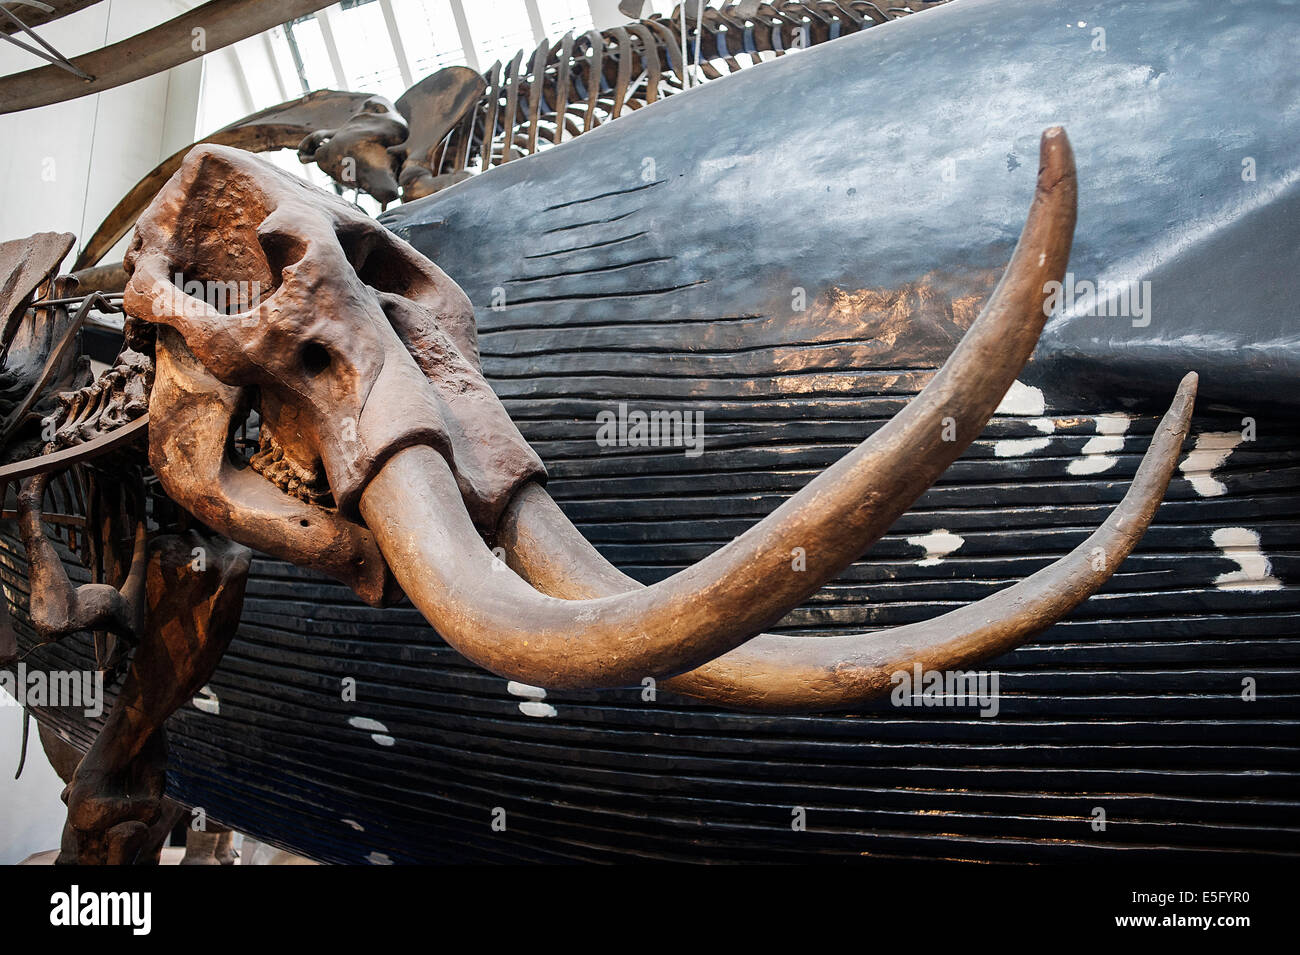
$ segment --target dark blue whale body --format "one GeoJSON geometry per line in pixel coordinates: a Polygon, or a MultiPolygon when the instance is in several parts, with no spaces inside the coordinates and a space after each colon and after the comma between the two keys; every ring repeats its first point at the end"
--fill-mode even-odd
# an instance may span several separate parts
{"type": "Polygon", "coordinates": [[[580,326],[607,322],[692,321],[690,338],[722,337],[706,321],[732,315],[790,316],[792,287],[804,288],[810,300],[833,289],[899,289],[922,281],[954,299],[987,293],[987,278],[1007,262],[1033,191],[1039,132],[1053,124],[1065,125],[1077,154],[1081,202],[1070,271],[1082,283],[1150,283],[1146,314],[1110,315],[1067,310],[1048,326],[1032,373],[1055,387],[1164,398],[1188,369],[1200,372],[1203,397],[1254,404],[1268,396],[1290,404],[1300,356],[1300,89],[1300,6],[1293,2],[960,0],[952,5],[778,60],[666,100],[525,163],[513,164],[386,215],[383,221],[443,267],[485,307],[495,287],[504,289],[505,308],[479,312],[482,331],[546,323],[580,326]]]}
{"type": "MultiPolygon", "coordinates": [[[[201,702],[171,719],[169,792],[214,820],[328,862],[667,860],[786,861],[896,857],[999,861],[1296,858],[1300,801],[1300,430],[1296,421],[1300,17],[1293,1],[962,0],[739,73],[661,102],[535,157],[509,163],[383,218],[464,287],[477,307],[483,369],[549,470],[549,491],[605,556],[643,582],[662,578],[732,540],[904,406],[950,352],[1005,266],[1031,198],[1041,129],[1064,124],[1077,152],[1080,200],[1069,300],[985,433],[859,563],[783,620],[779,629],[815,638],[923,620],[1006,587],[1078,545],[1120,499],[1178,378],[1199,371],[1202,400],[1178,470],[1152,529],[1102,592],[1022,648],[985,665],[998,680],[997,712],[876,701],[850,713],[797,717],[729,713],[646,688],[544,694],[482,672],[445,646],[410,606],[373,610],[340,585],[274,559],[255,560],[239,632],[201,702]],[[623,407],[702,414],[703,454],[676,447],[601,447],[596,418],[623,407]],[[1111,316],[1079,300],[1091,281],[1139,292],[1111,316]],[[342,676],[357,680],[357,702],[339,700],[342,676]]],[[[32,654],[50,668],[87,666],[90,644],[72,639],[32,654]]],[[[5,584],[23,590],[21,544],[7,536],[5,584]]],[[[58,725],[84,745],[89,728],[70,719],[58,725]]]]}

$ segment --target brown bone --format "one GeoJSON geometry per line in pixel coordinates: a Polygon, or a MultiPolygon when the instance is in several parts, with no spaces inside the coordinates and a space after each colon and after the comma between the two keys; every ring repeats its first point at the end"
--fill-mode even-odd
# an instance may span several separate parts
{"type": "Polygon", "coordinates": [[[373,96],[359,104],[355,112],[337,128],[316,130],[306,136],[298,146],[299,161],[304,164],[315,163],[343,187],[362,190],[385,205],[398,197],[398,185],[395,174],[400,162],[390,150],[407,140],[407,122],[385,98],[373,96]]]}
{"type": "Polygon", "coordinates": [[[454,487],[445,466],[425,448],[410,448],[393,457],[369,483],[361,500],[362,513],[405,592],[444,638],[466,656],[502,676],[543,687],[576,688],[630,685],[694,668],[733,649],[776,622],[860,556],[983,430],[987,421],[1032,352],[1046,319],[1045,287],[1064,276],[1075,219],[1076,181],[1072,152],[1063,130],[1056,128],[1043,133],[1036,194],[1011,263],[981,313],[942,368],[904,410],[755,526],[701,561],[647,588],[582,599],[559,600],[542,596],[514,574],[495,571],[491,554],[473,538],[469,521],[454,508],[454,487]],[[795,573],[789,557],[796,546],[807,553],[806,567],[795,573]]]}
{"type": "Polygon", "coordinates": [[[169,156],[143,177],[107,215],[82,247],[74,266],[81,291],[121,291],[126,281],[119,262],[103,266],[101,271],[92,268],[131,230],[140,214],[179,167],[189,150],[201,143],[216,143],[257,152],[298,147],[306,135],[323,128],[338,128],[355,114],[360,103],[370,98],[368,94],[327,90],[318,90],[243,117],[169,156]]]}
{"type": "Polygon", "coordinates": [[[444,184],[452,184],[447,180],[439,181],[437,171],[442,165],[436,158],[453,127],[462,120],[467,112],[477,106],[486,90],[486,83],[481,75],[466,67],[456,66],[437,71],[410,88],[396,102],[396,108],[409,124],[410,134],[404,144],[392,147],[390,151],[402,163],[399,176],[404,202],[434,194],[444,184]]]}
{"type": "Polygon", "coordinates": [[[209,680],[234,634],[238,623],[251,556],[249,549],[226,538],[193,530],[149,539],[141,501],[137,510],[131,566],[123,587],[93,583],[74,587],[42,527],[42,503],[50,474],[38,474],[23,483],[18,500],[20,527],[30,566],[32,622],[39,636],[50,641],[83,630],[105,628],[138,644],[110,715],[63,792],[68,812],[60,863],[121,864],[155,861],[156,826],[163,812],[166,763],[165,721],[209,680]]]}
{"type": "Polygon", "coordinates": [[[125,264],[131,274],[124,301],[131,316],[166,326],[158,335],[156,384],[150,399],[150,459],[170,497],[211,526],[248,545],[332,574],[375,603],[397,594],[385,581],[381,558],[356,513],[364,487],[390,456],[414,444],[436,448],[453,466],[464,507],[481,527],[492,528],[519,484],[544,472],[480,373],[472,309],[463,292],[440,270],[357,209],[237,149],[196,147],[142,217],[125,264]],[[263,438],[270,434],[278,459],[257,472],[234,457],[229,440],[250,405],[260,411],[263,438]],[[214,283],[233,283],[226,312],[183,290],[200,291],[214,283]],[[315,475],[330,500],[300,494],[286,475],[315,475]]]}
{"type": "Polygon", "coordinates": [[[210,678],[236,631],[251,557],[248,549],[218,536],[189,531],[182,535],[166,535],[153,540],[148,566],[146,626],[113,710],[63,794],[68,806],[68,829],[75,831],[78,864],[128,864],[152,861],[141,857],[149,845],[151,828],[164,811],[166,756],[165,722],[170,715],[197,693],[210,678]]]}

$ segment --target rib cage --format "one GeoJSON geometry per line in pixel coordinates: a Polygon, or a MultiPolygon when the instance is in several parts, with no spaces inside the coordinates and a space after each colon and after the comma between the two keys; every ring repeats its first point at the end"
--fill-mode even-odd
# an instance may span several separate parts
{"type": "MultiPolygon", "coordinates": [[[[559,143],[686,88],[685,72],[695,63],[694,4],[687,4],[688,43],[684,62],[680,7],[668,17],[657,15],[601,31],[565,35],[557,44],[545,39],[530,53],[521,48],[509,62],[497,61],[483,74],[488,90],[445,139],[436,160],[435,175],[484,170],[559,143]]],[[[864,0],[761,3],[750,20],[743,17],[743,2],[705,8],[699,42],[699,76],[710,81],[800,48],[816,45],[948,2],[944,0],[910,0],[908,6],[889,6],[864,0]]]]}

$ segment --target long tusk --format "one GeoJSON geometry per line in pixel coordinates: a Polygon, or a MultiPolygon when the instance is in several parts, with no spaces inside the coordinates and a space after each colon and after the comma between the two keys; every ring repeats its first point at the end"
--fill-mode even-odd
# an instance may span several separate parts
{"type": "MultiPolygon", "coordinates": [[[[809,638],[762,634],[695,670],[664,681],[664,688],[734,709],[780,712],[807,712],[844,708],[890,692],[892,675],[919,663],[926,670],[957,669],[1004,653],[1052,625],[1104,585],[1146,532],[1168,485],[1189,427],[1198,376],[1187,374],[1153,438],[1126,495],[1100,527],[1069,554],[1010,588],[930,620],[876,632],[841,637],[809,638]]],[[[582,599],[624,592],[642,586],[610,565],[573,526],[543,489],[532,483],[518,494],[503,518],[497,541],[506,550],[510,565],[540,591],[560,598],[582,599]]]]}
{"type": "Polygon", "coordinates": [[[651,587],[588,600],[568,601],[542,595],[490,556],[465,512],[447,462],[433,448],[412,447],[390,458],[362,495],[361,512],[398,580],[428,621],[464,655],[500,675],[549,688],[589,688],[627,685],[689,670],[725,653],[779,620],[862,554],[980,433],[1034,348],[1046,318],[1046,284],[1063,278],[1075,223],[1076,185],[1072,153],[1064,131],[1054,127],[1042,135],[1036,194],[1011,262],[984,310],[928,385],[904,410],[749,531],[695,565],[651,587]],[[797,546],[806,553],[806,566],[796,573],[789,556],[797,546]]]}

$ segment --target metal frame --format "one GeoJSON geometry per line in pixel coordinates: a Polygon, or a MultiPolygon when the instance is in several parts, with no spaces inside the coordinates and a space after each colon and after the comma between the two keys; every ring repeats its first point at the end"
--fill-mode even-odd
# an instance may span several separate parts
{"type": "MultiPolygon", "coordinates": [[[[3,4],[0,4],[0,13],[18,28],[36,41],[44,50],[38,49],[6,33],[0,33],[0,38],[84,80],[93,81],[94,77],[78,68],[66,57],[54,47],[42,38],[29,26],[3,4]]],[[[49,13],[55,12],[54,8],[42,3],[25,0],[27,4],[49,13]]]]}

